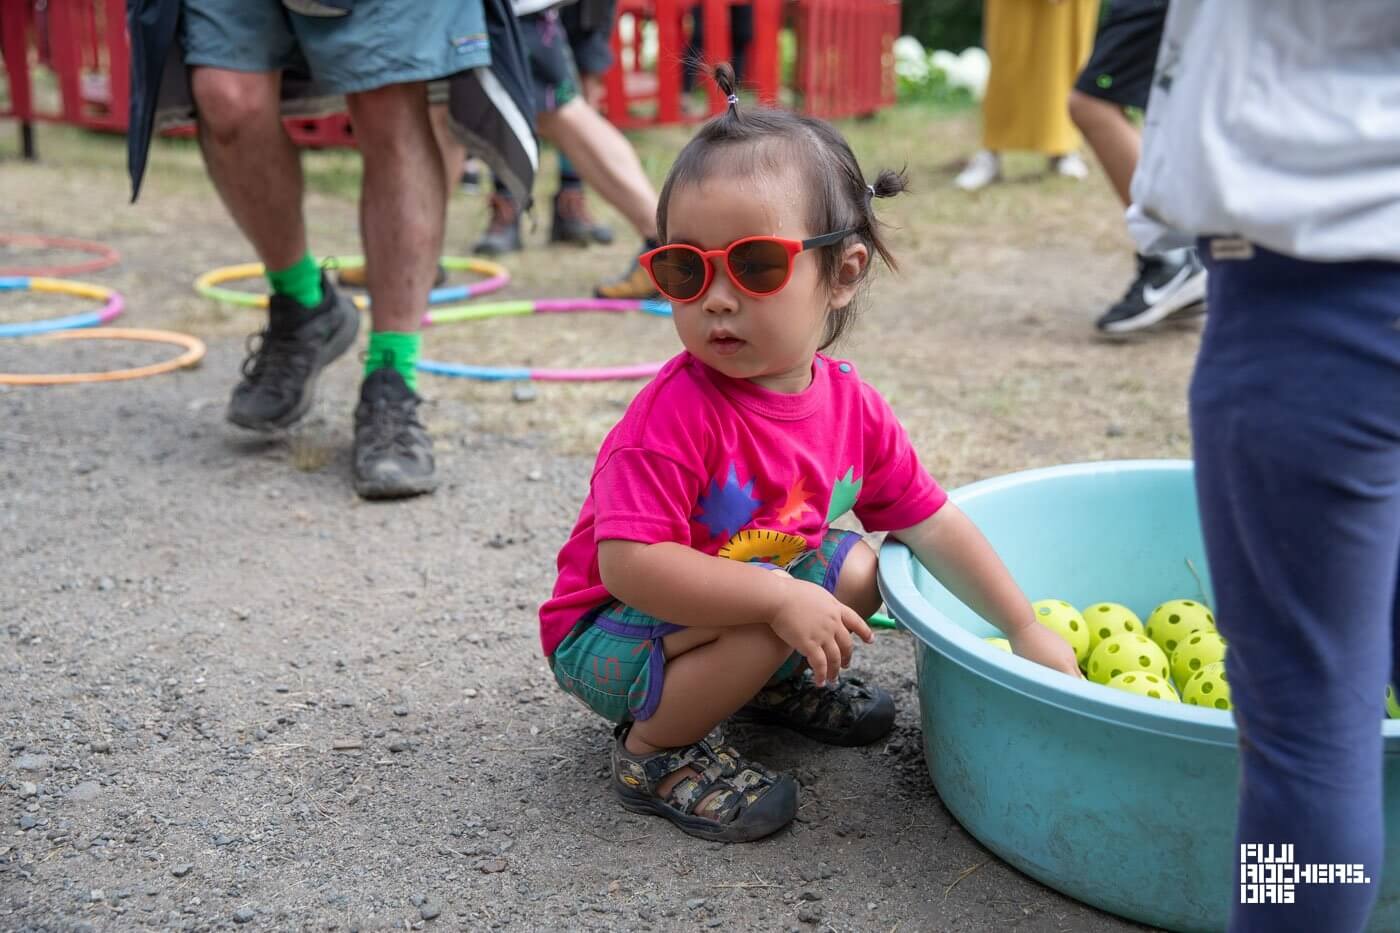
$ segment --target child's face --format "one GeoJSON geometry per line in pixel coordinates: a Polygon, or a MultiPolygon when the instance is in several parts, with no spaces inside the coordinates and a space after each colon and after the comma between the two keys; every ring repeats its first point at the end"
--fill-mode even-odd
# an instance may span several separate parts
{"type": "MultiPolygon", "coordinates": [[[[739,290],[730,279],[720,258],[715,258],[712,282],[706,292],[692,302],[673,302],[674,321],[685,348],[703,362],[730,377],[747,379],[774,391],[797,392],[808,387],[813,357],[821,340],[828,308],[849,302],[851,289],[841,288],[835,295],[822,280],[818,252],[808,250],[794,257],[791,280],[779,293],[757,299],[739,290]]],[[[704,180],[672,190],[668,212],[668,243],[688,243],[704,250],[721,249],[746,236],[767,235],[800,240],[828,232],[808,230],[804,218],[806,208],[795,171],[745,178],[726,177],[721,170],[704,180]]]]}

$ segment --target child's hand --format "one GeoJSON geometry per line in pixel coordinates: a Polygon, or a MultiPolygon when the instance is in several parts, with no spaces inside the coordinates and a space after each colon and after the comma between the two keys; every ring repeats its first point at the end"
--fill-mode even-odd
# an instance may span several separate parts
{"type": "Polygon", "coordinates": [[[1029,622],[1007,637],[1015,654],[1071,676],[1083,679],[1073,650],[1065,640],[1049,629],[1035,622],[1029,622]]]}
{"type": "Polygon", "coordinates": [[[819,686],[837,677],[839,670],[849,665],[853,648],[851,633],[856,633],[867,643],[873,642],[874,636],[868,625],[854,610],[842,603],[820,585],[788,577],[784,598],[770,625],[775,633],[806,659],[812,671],[814,682],[819,686]]]}

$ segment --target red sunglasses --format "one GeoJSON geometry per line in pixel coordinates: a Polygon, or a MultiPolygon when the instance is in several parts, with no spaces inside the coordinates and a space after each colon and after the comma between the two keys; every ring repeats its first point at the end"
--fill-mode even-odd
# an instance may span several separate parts
{"type": "Polygon", "coordinates": [[[810,249],[836,244],[857,231],[852,228],[802,240],[798,240],[769,236],[754,236],[742,238],[721,249],[705,251],[688,244],[669,244],[642,254],[639,260],[659,292],[673,302],[691,302],[702,296],[712,283],[714,274],[712,259],[722,256],[728,277],[739,290],[753,297],[765,297],[775,294],[787,285],[793,273],[793,263],[797,254],[810,249]]]}

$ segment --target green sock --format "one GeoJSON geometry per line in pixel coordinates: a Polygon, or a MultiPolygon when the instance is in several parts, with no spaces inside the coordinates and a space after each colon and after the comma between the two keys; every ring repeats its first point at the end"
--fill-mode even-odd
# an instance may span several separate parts
{"type": "Polygon", "coordinates": [[[309,252],[289,268],[277,271],[268,271],[266,275],[274,293],[290,297],[306,307],[314,308],[320,305],[323,299],[321,270],[309,252]]]}
{"type": "Polygon", "coordinates": [[[421,333],[371,331],[365,365],[365,376],[385,367],[391,367],[400,373],[410,389],[416,391],[416,366],[421,346],[421,333]]]}

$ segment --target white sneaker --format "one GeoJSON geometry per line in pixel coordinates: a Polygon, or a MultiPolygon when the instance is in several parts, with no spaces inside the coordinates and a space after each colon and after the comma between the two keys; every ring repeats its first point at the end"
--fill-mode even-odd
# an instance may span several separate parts
{"type": "Polygon", "coordinates": [[[1063,155],[1049,158],[1049,168],[1053,173],[1076,180],[1082,180],[1088,177],[1089,171],[1087,165],[1079,154],[1074,152],[1063,155]]]}
{"type": "Polygon", "coordinates": [[[999,180],[1001,176],[1001,164],[998,154],[987,150],[981,150],[974,154],[954,181],[955,186],[965,191],[974,191],[979,190],[999,180]]]}

